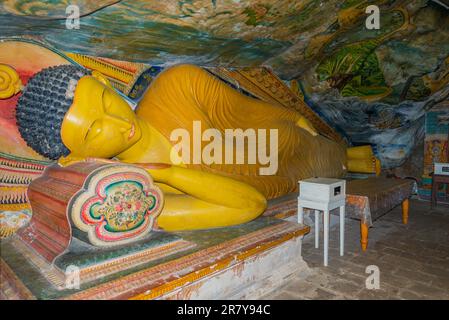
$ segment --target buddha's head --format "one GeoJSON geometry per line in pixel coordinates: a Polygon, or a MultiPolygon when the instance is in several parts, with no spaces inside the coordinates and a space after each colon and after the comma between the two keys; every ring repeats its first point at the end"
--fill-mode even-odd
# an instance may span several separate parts
{"type": "Polygon", "coordinates": [[[92,157],[105,158],[111,158],[126,150],[137,142],[141,136],[141,132],[136,116],[128,104],[111,86],[105,77],[99,73],[86,70],[76,66],[65,65],[44,69],[30,79],[21,96],[17,106],[16,115],[20,133],[29,146],[41,155],[55,160],[68,155],[78,158],[92,157]]]}

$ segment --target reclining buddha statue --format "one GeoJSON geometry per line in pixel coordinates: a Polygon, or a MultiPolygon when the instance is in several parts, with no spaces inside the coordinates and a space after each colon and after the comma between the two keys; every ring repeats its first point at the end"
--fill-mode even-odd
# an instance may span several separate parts
{"type": "MultiPolygon", "coordinates": [[[[139,165],[146,169],[165,195],[165,205],[158,219],[158,226],[168,231],[201,229],[234,225],[247,222],[259,216],[266,208],[267,200],[295,191],[298,180],[314,176],[339,177],[345,173],[347,162],[346,150],[344,146],[318,134],[310,123],[298,112],[244,95],[200,67],[189,65],[174,66],[163,71],[152,83],[134,111],[123,97],[115,91],[103,75],[73,65],[63,65],[45,69],[37,73],[29,81],[18,102],[16,115],[20,133],[29,146],[42,155],[65,165],[78,161],[109,159],[139,165]],[[277,129],[278,138],[277,151],[278,160],[277,171],[271,175],[260,175],[261,163],[181,163],[174,164],[170,157],[174,142],[170,138],[172,131],[181,128],[193,134],[192,127],[195,121],[200,122],[203,129],[213,128],[223,133],[226,129],[277,129]]],[[[240,152],[234,144],[234,152],[240,152]]]]}

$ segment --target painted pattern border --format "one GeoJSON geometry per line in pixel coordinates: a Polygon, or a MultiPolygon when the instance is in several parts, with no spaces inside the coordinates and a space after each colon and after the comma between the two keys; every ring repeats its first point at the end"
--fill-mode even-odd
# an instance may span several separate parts
{"type": "MultiPolygon", "coordinates": [[[[236,264],[241,261],[277,246],[289,240],[309,233],[310,227],[291,222],[283,221],[278,224],[261,229],[251,233],[188,255],[117,279],[62,298],[66,300],[93,300],[122,299],[145,300],[158,298],[169,292],[236,264]]],[[[5,286],[0,292],[0,298],[10,299],[17,297],[21,299],[36,299],[2,258],[0,262],[2,266],[0,274],[5,286]],[[9,289],[9,294],[5,295],[4,289],[9,289]]]]}
{"type": "Polygon", "coordinates": [[[306,234],[310,229],[306,226],[288,222],[282,222],[273,226],[268,227],[237,238],[171,261],[121,278],[74,294],[63,298],[71,300],[98,299],[136,299],[141,300],[154,299],[160,297],[166,293],[192,282],[236,264],[240,261],[276,246],[293,238],[306,234]]]}

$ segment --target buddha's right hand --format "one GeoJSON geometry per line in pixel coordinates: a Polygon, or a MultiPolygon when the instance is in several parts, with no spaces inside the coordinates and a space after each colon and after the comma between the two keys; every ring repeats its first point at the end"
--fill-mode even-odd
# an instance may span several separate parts
{"type": "Polygon", "coordinates": [[[119,161],[111,159],[97,158],[92,157],[88,157],[87,159],[86,157],[84,161],[88,162],[92,162],[109,163],[120,163],[119,161]]]}
{"type": "Polygon", "coordinates": [[[86,161],[86,158],[74,156],[69,154],[68,156],[60,157],[57,162],[60,166],[65,167],[78,162],[82,162],[86,161]]]}

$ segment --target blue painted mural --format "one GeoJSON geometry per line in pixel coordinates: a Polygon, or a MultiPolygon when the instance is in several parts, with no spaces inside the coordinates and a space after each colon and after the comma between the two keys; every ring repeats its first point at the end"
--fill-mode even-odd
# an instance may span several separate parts
{"type": "Polygon", "coordinates": [[[366,1],[362,0],[297,1],[285,0],[168,0],[160,1],[128,0],[116,1],[58,0],[44,1],[0,0],[0,36],[25,36],[42,40],[59,50],[161,66],[166,66],[178,63],[192,63],[204,66],[222,66],[233,68],[263,65],[273,69],[284,80],[297,80],[301,85],[306,101],[333,126],[345,134],[354,145],[371,143],[385,168],[400,166],[407,158],[418,141],[423,139],[424,113],[449,96],[449,11],[436,3],[426,0],[397,1],[393,0],[366,1]],[[369,30],[365,27],[366,7],[373,4],[380,7],[380,30],[369,30]],[[79,6],[80,29],[70,29],[66,27],[68,4],[79,6]]]}

